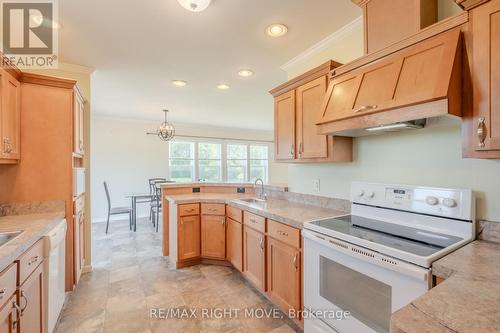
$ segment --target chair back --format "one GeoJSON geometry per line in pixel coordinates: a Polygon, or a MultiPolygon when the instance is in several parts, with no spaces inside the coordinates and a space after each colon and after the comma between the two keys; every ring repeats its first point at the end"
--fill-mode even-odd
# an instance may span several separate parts
{"type": "Polygon", "coordinates": [[[103,182],[106,195],[108,207],[108,212],[111,208],[111,202],[108,186],[106,181],[103,182]]]}
{"type": "Polygon", "coordinates": [[[149,179],[149,183],[150,195],[151,195],[153,200],[157,200],[158,193],[158,189],[160,189],[155,185],[158,183],[166,182],[168,181],[164,178],[151,178],[153,179],[149,179]]]}

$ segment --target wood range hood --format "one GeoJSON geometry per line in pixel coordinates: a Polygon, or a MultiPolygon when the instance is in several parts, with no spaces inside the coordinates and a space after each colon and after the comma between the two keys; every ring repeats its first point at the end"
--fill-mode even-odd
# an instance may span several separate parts
{"type": "Polygon", "coordinates": [[[389,47],[385,50],[368,54],[352,63],[337,68],[331,72],[330,82],[322,106],[321,118],[317,124],[319,134],[357,137],[387,131],[421,128],[425,125],[426,119],[444,116],[461,117],[461,96],[462,40],[460,28],[454,28],[428,38],[422,39],[398,49],[389,47]]]}

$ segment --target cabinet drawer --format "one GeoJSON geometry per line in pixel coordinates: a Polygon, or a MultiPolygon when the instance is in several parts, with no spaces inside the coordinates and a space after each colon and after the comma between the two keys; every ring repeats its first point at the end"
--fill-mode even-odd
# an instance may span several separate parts
{"type": "Polygon", "coordinates": [[[243,223],[242,222],[243,218],[242,210],[239,209],[228,205],[226,208],[226,216],[237,222],[243,223]]]}
{"type": "Polygon", "coordinates": [[[178,206],[178,211],[180,216],[199,215],[200,210],[199,205],[200,204],[184,204],[178,206]]]}
{"type": "Polygon", "coordinates": [[[40,240],[28,250],[20,257],[19,262],[19,285],[21,285],[39,265],[43,260],[43,240],[40,240]]]}
{"type": "Polygon", "coordinates": [[[214,204],[202,203],[201,206],[201,213],[204,215],[225,215],[225,204],[214,204]]]}
{"type": "Polygon", "coordinates": [[[297,248],[300,248],[300,230],[289,226],[282,223],[271,220],[268,220],[268,235],[273,238],[280,241],[297,248]]]}
{"type": "Polygon", "coordinates": [[[17,266],[14,262],[7,268],[2,272],[0,274],[0,309],[15,292],[16,290],[17,266]]]}
{"type": "Polygon", "coordinates": [[[74,214],[76,214],[83,210],[85,205],[85,202],[84,197],[82,194],[81,196],[77,198],[74,202],[74,214]]]}
{"type": "Polygon", "coordinates": [[[245,211],[244,212],[244,224],[249,227],[263,233],[265,232],[265,218],[249,212],[245,211]]]}

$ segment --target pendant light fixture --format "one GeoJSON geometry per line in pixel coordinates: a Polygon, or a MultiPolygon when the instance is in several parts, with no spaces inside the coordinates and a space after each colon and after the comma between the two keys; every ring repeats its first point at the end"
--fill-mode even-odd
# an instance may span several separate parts
{"type": "Polygon", "coordinates": [[[175,134],[175,130],[174,125],[170,122],[169,122],[167,118],[168,110],[163,110],[164,114],[164,122],[161,124],[156,132],[156,134],[161,140],[166,141],[170,141],[174,138],[175,134]]]}
{"type": "Polygon", "coordinates": [[[208,8],[212,1],[213,0],[177,0],[180,5],[184,8],[190,11],[195,12],[200,12],[208,8]]]}

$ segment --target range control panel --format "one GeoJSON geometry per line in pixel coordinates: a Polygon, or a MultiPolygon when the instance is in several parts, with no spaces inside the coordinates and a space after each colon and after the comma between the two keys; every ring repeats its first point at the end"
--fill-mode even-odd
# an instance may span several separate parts
{"type": "Polygon", "coordinates": [[[433,215],[468,220],[472,219],[472,191],[463,189],[452,189],[417,186],[354,182],[351,189],[351,196],[352,202],[367,205],[433,215]]]}

